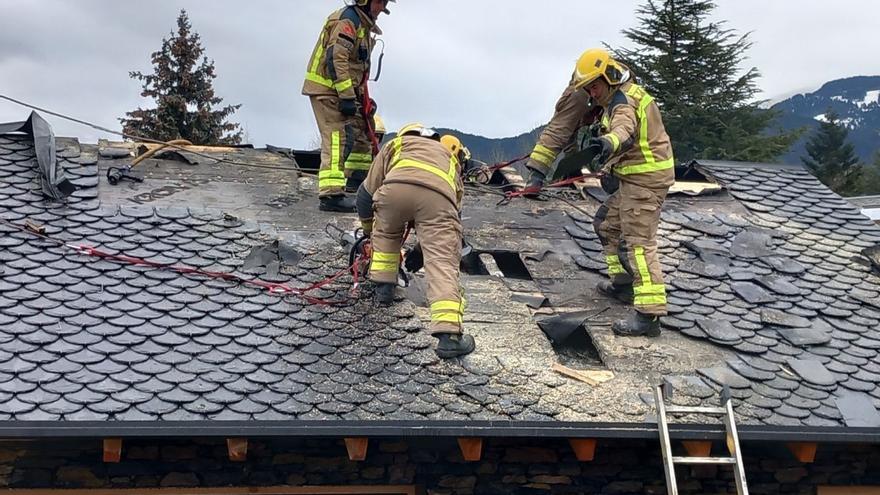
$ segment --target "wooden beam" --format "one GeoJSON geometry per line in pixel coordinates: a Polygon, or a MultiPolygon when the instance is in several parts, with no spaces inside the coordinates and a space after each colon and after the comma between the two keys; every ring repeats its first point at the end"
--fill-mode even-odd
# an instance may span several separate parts
{"type": "Polygon", "coordinates": [[[568,440],[571,447],[575,454],[578,461],[585,462],[594,461],[597,443],[597,439],[591,439],[569,438],[568,440]]]}
{"type": "Polygon", "coordinates": [[[802,463],[814,463],[817,450],[817,443],[805,442],[792,442],[785,445],[798,461],[802,463]]]}
{"type": "Polygon", "coordinates": [[[350,461],[364,461],[366,458],[368,446],[368,438],[345,438],[344,440],[350,461]]]}
{"type": "Polygon", "coordinates": [[[709,457],[711,452],[712,445],[712,441],[682,441],[682,443],[689,456],[696,457],[709,457]]]}
{"type": "MultiPolygon", "coordinates": [[[[108,489],[65,489],[62,495],[314,495],[318,494],[335,495],[364,495],[368,494],[383,495],[419,495],[419,487],[411,485],[382,485],[360,486],[346,486],[295,487],[285,486],[275,486],[259,487],[255,486],[241,487],[189,488],[134,488],[126,489],[122,488],[108,489]]],[[[4,495],[58,495],[57,489],[45,488],[43,489],[3,489],[4,495]]]]}
{"type": "Polygon", "coordinates": [[[832,487],[820,486],[818,489],[818,495],[880,495],[880,487],[854,486],[832,487]]]}
{"type": "Polygon", "coordinates": [[[245,462],[247,458],[248,442],[248,438],[226,438],[229,460],[235,462],[245,462]]]}
{"type": "Polygon", "coordinates": [[[464,460],[470,462],[476,462],[481,460],[483,442],[483,438],[469,438],[461,437],[457,439],[464,460]]]}
{"type": "Polygon", "coordinates": [[[117,463],[121,461],[122,443],[122,438],[107,438],[103,440],[103,461],[109,463],[117,463]]]}

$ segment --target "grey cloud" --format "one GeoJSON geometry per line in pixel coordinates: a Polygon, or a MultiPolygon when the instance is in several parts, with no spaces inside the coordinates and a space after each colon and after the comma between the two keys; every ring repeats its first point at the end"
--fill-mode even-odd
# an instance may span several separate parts
{"type": "MultiPolygon", "coordinates": [[[[154,0],[147,9],[137,2],[111,0],[4,0],[4,14],[0,22],[0,92],[116,128],[118,117],[142,104],[138,83],[127,78],[130,70],[150,71],[149,56],[175,27],[176,13],[185,7],[217,69],[216,90],[226,102],[243,104],[236,116],[256,145],[268,143],[304,147],[314,142],[316,131],[308,101],[299,94],[305,66],[325,17],[343,2],[335,0],[262,0],[246,3],[235,0],[154,0]]],[[[581,50],[605,42],[613,46],[625,42],[619,31],[634,25],[637,0],[616,1],[611,13],[606,2],[570,0],[535,2],[515,0],[452,1],[398,0],[392,15],[380,18],[387,46],[382,79],[370,87],[390,127],[414,120],[497,137],[525,132],[547,120],[581,50]]],[[[764,75],[760,83],[767,97],[851,75],[880,73],[880,62],[866,41],[874,37],[872,20],[880,14],[880,5],[870,0],[840,0],[833,9],[818,1],[784,2],[743,0],[720,3],[716,16],[741,32],[752,31],[755,44],[748,64],[758,66],[764,75]]],[[[52,119],[58,133],[93,140],[106,135],[52,119]]],[[[24,109],[0,101],[0,122],[25,117],[24,109]]]]}

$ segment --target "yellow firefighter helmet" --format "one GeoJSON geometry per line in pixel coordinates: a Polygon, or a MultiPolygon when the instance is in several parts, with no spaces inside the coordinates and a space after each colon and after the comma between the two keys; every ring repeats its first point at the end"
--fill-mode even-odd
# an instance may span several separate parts
{"type": "Polygon", "coordinates": [[[612,86],[618,85],[625,81],[628,75],[624,68],[612,58],[608,51],[600,48],[593,48],[584,52],[577,61],[574,76],[575,88],[581,88],[588,85],[600,77],[604,78],[607,83],[612,86]]]}
{"type": "Polygon", "coordinates": [[[398,136],[413,135],[439,140],[440,136],[435,130],[427,127],[424,124],[415,122],[417,123],[411,123],[404,126],[398,131],[398,136]]]}
{"type": "Polygon", "coordinates": [[[458,156],[458,153],[462,150],[463,146],[460,140],[456,137],[452,135],[443,135],[440,139],[441,144],[454,156],[458,156]]]}
{"type": "Polygon", "coordinates": [[[384,121],[377,113],[374,117],[374,132],[378,135],[380,134],[383,135],[387,133],[384,121]]]}

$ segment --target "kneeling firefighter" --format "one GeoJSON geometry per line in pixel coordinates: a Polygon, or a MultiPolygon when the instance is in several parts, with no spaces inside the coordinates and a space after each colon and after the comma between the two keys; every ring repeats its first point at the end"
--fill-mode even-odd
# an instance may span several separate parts
{"type": "Polygon", "coordinates": [[[422,248],[427,279],[427,295],[431,311],[431,332],[439,341],[435,352],[442,358],[450,358],[467,354],[475,349],[474,337],[461,333],[465,302],[459,283],[460,252],[462,243],[462,228],[460,213],[463,190],[461,172],[467,151],[453,135],[441,137],[437,132],[420,124],[409,124],[401,129],[395,138],[385,145],[373,162],[365,181],[358,190],[357,209],[365,233],[371,233],[372,257],[369,278],[377,284],[376,297],[378,303],[386,305],[393,302],[401,256],[403,238],[407,224],[413,224],[422,248]]]}
{"type": "Polygon", "coordinates": [[[675,182],[673,150],[662,120],[659,108],[653,97],[633,81],[629,69],[613,59],[605,49],[592,49],[583,53],[576,65],[575,87],[584,89],[590,96],[593,104],[602,107],[602,132],[587,144],[596,154],[605,174],[619,182],[619,188],[611,194],[595,214],[594,227],[604,247],[610,281],[599,284],[598,291],[634,304],[635,312],[631,318],[613,323],[612,329],[616,334],[626,336],[658,336],[660,332],[659,317],[667,314],[666,291],[658,255],[656,238],[662,207],[669,189],[675,182]]]}

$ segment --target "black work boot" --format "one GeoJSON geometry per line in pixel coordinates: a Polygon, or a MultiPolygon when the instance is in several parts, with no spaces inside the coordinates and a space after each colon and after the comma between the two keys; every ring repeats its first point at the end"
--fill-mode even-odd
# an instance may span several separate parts
{"type": "Polygon", "coordinates": [[[347,193],[356,193],[363,182],[365,178],[361,177],[357,177],[353,176],[347,178],[346,183],[344,190],[347,193]]]}
{"type": "Polygon", "coordinates": [[[644,314],[637,311],[627,319],[615,322],[612,326],[612,330],[616,335],[638,337],[636,336],[653,337],[658,337],[661,333],[659,318],[658,316],[644,314]]]}
{"type": "Polygon", "coordinates": [[[546,175],[536,170],[530,170],[529,178],[526,186],[523,190],[524,196],[528,198],[538,198],[545,182],[546,175]]]}
{"type": "Polygon", "coordinates": [[[375,290],[375,298],[377,303],[381,306],[389,306],[393,304],[396,284],[388,283],[377,283],[375,290]]]}
{"type": "Polygon", "coordinates": [[[354,199],[343,195],[337,195],[319,198],[319,210],[329,212],[354,213],[356,208],[354,199]]]}
{"type": "Polygon", "coordinates": [[[475,342],[473,337],[469,335],[459,334],[439,334],[435,336],[440,340],[435,351],[438,357],[444,359],[448,359],[469,354],[475,350],[475,342]]]}
{"type": "Polygon", "coordinates": [[[632,304],[634,297],[633,287],[629,284],[625,285],[617,285],[604,279],[603,281],[599,282],[596,287],[598,292],[608,297],[616,299],[626,304],[632,304]]]}

